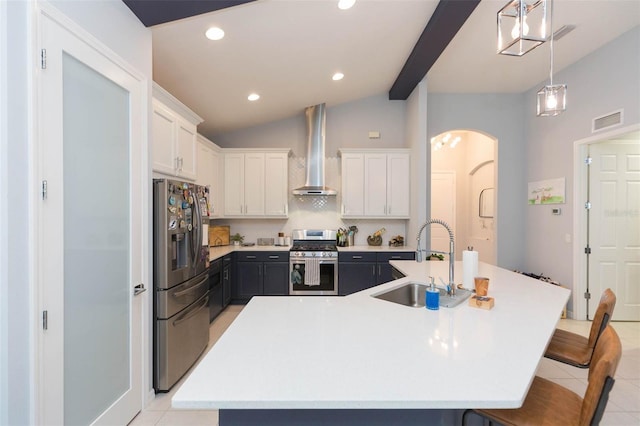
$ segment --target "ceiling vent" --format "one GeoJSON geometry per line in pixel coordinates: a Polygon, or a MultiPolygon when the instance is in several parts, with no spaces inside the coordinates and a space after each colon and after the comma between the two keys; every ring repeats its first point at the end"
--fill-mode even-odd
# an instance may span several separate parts
{"type": "Polygon", "coordinates": [[[617,126],[623,123],[623,111],[622,109],[593,119],[592,132],[596,132],[605,129],[617,126]]]}

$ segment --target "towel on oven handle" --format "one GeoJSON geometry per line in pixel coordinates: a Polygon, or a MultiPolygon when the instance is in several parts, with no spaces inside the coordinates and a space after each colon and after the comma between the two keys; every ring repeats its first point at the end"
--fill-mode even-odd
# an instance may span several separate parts
{"type": "Polygon", "coordinates": [[[316,286],[320,285],[320,259],[305,259],[305,269],[304,284],[308,286],[316,286]]]}

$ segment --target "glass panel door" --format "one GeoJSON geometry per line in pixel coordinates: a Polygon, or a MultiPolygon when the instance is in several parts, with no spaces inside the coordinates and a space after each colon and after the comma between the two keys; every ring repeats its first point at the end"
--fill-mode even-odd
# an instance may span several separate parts
{"type": "Polygon", "coordinates": [[[128,91],[64,52],[63,57],[63,118],[64,258],[64,425],[85,425],[91,423],[130,388],[130,305],[132,297],[130,271],[130,116],[128,91]]]}

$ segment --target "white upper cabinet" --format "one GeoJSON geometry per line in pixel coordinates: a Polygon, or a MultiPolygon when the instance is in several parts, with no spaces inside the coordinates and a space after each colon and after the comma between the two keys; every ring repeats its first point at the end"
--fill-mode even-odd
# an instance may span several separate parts
{"type": "Polygon", "coordinates": [[[288,217],[288,149],[260,150],[224,149],[224,217],[272,217],[276,218],[288,217]]]}
{"type": "Polygon", "coordinates": [[[221,184],[223,176],[222,175],[221,148],[203,136],[198,134],[197,137],[198,142],[196,167],[197,173],[196,183],[205,186],[209,186],[209,209],[210,217],[217,218],[222,216],[222,197],[223,189],[221,184]]]}
{"type": "Polygon", "coordinates": [[[197,125],[204,121],[178,100],[155,83],[153,83],[153,99],[152,103],[153,109],[151,143],[153,170],[159,173],[195,181],[197,177],[197,125]]]}
{"type": "Polygon", "coordinates": [[[288,153],[269,152],[265,154],[265,216],[275,216],[286,217],[288,213],[288,153]]]}
{"type": "Polygon", "coordinates": [[[409,149],[373,149],[369,150],[355,149],[341,149],[342,165],[342,216],[353,218],[395,218],[404,219],[409,218],[410,208],[410,164],[409,149]]]}
{"type": "Polygon", "coordinates": [[[341,212],[343,217],[364,217],[364,155],[360,153],[344,153],[343,151],[341,164],[342,168],[342,189],[341,193],[342,201],[342,210],[341,212]]]}

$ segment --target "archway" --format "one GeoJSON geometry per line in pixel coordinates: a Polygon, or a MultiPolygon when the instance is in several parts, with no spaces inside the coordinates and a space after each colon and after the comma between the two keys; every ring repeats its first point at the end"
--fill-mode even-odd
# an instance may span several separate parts
{"type": "MultiPolygon", "coordinates": [[[[496,265],[497,203],[497,140],[478,131],[459,129],[444,132],[431,138],[431,217],[448,221],[454,231],[456,246],[456,259],[461,260],[463,250],[472,247],[478,251],[480,261],[496,265]]],[[[448,236],[440,229],[433,227],[431,231],[431,249],[441,251],[448,251],[448,236]]]]}

